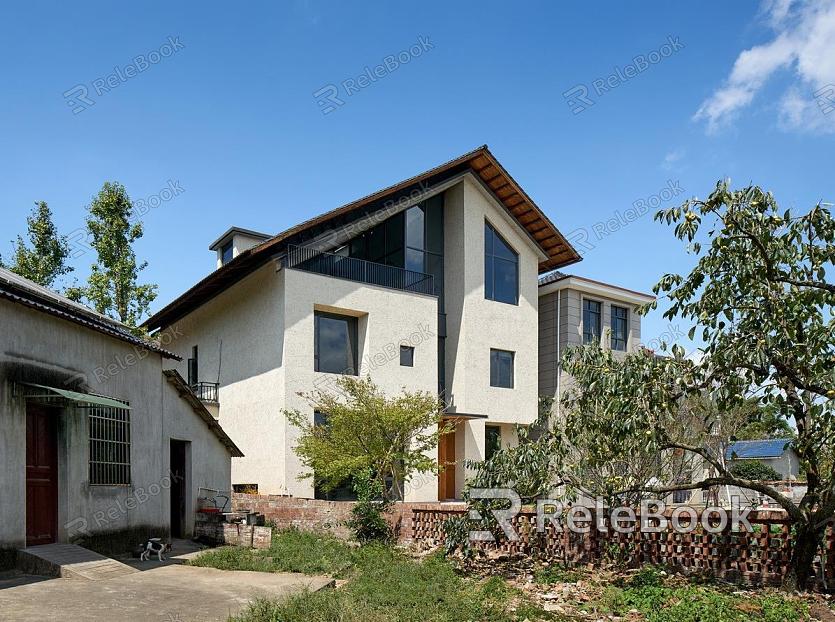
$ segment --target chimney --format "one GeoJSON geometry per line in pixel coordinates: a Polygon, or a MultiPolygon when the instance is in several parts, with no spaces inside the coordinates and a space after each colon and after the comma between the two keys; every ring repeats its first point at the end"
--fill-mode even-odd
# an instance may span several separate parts
{"type": "Polygon", "coordinates": [[[217,268],[220,268],[242,252],[248,249],[258,245],[274,236],[238,227],[231,227],[214,242],[209,246],[209,250],[216,251],[217,257],[217,268]]]}

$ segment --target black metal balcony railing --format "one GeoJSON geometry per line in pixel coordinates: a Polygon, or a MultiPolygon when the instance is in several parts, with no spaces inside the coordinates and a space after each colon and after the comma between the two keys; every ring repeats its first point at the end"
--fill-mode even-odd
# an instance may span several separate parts
{"type": "Polygon", "coordinates": [[[201,401],[219,403],[218,394],[219,383],[199,382],[191,385],[192,390],[201,401]]]}
{"type": "Polygon", "coordinates": [[[286,254],[282,259],[282,266],[379,286],[431,295],[435,294],[432,275],[355,258],[298,246],[289,246],[286,254]]]}

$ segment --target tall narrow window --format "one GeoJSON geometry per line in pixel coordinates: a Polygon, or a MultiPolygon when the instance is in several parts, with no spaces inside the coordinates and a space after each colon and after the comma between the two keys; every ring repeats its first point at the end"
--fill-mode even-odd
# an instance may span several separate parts
{"type": "Polygon", "coordinates": [[[627,322],[628,312],[626,308],[611,305],[611,348],[614,350],[625,351],[627,339],[627,322]]]}
{"type": "Polygon", "coordinates": [[[89,444],[89,485],[122,486],[131,484],[131,454],[130,409],[96,406],[88,408],[89,444]]]}
{"type": "Polygon", "coordinates": [[[314,315],[314,370],[319,372],[353,375],[358,375],[357,344],[357,318],[317,312],[314,315]]]}
{"type": "Polygon", "coordinates": [[[194,345],[192,348],[192,357],[188,359],[188,367],[187,371],[188,377],[188,384],[193,387],[198,384],[199,380],[198,353],[198,346],[194,345]]]}
{"type": "Polygon", "coordinates": [[[514,384],[514,352],[495,349],[490,349],[490,386],[504,388],[513,388],[514,384]]]}
{"type": "Polygon", "coordinates": [[[234,242],[230,241],[221,247],[221,261],[224,265],[233,259],[233,243],[234,242]]]}
{"type": "Polygon", "coordinates": [[[601,332],[601,302],[590,300],[583,300],[583,344],[599,343],[601,332]]]}
{"type": "Polygon", "coordinates": [[[485,460],[489,460],[493,455],[501,449],[501,429],[499,426],[489,425],[485,425],[485,460]]]}
{"type": "Polygon", "coordinates": [[[485,299],[512,304],[518,304],[518,255],[490,224],[485,222],[484,234],[485,238],[485,299]]]}

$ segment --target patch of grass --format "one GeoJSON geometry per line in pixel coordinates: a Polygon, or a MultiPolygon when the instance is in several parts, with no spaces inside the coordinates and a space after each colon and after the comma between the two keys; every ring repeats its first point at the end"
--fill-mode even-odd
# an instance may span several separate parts
{"type": "Polygon", "coordinates": [[[442,556],[430,556],[419,563],[392,548],[380,545],[370,545],[354,551],[355,569],[349,582],[340,589],[301,594],[280,601],[264,600],[255,602],[237,618],[232,618],[236,622],[460,622],[471,620],[486,622],[509,622],[526,618],[533,620],[549,620],[553,618],[499,578],[492,578],[481,584],[458,575],[442,556]]]}
{"type": "Polygon", "coordinates": [[[575,583],[582,578],[583,573],[577,570],[570,569],[557,565],[550,566],[537,569],[534,573],[534,582],[543,585],[553,585],[559,583],[575,583]]]}
{"type": "Polygon", "coordinates": [[[261,550],[253,550],[241,547],[222,547],[205,552],[189,562],[190,565],[217,568],[223,570],[240,570],[270,572],[297,572],[307,574],[324,574],[342,578],[349,574],[359,550],[334,537],[295,530],[273,531],[271,548],[261,550]]]}
{"type": "Polygon", "coordinates": [[[708,620],[719,620],[726,622],[797,622],[808,620],[808,606],[801,601],[790,599],[775,593],[759,594],[755,596],[740,596],[703,586],[690,586],[674,588],[661,585],[644,585],[639,587],[607,587],[598,605],[602,610],[623,616],[632,608],[640,611],[648,622],[702,622],[708,620]]]}

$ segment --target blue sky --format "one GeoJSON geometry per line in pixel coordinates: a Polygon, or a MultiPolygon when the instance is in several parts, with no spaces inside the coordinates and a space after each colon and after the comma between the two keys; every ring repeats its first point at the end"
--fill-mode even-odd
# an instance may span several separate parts
{"type": "MultiPolygon", "coordinates": [[[[213,269],[215,259],[206,246],[232,224],[272,233],[486,144],[567,236],[584,229],[592,246],[569,272],[647,292],[663,272],[688,270],[691,261],[669,231],[646,215],[616,231],[598,225],[672,185],[682,192],[662,207],[695,195],[705,197],[719,178],[730,177],[737,186],[753,182],[771,189],[783,205],[805,208],[822,199],[833,201],[833,144],[835,113],[825,115],[812,94],[835,81],[835,7],[831,3],[777,2],[507,3],[393,2],[169,3],[5,3],[0,12],[4,95],[0,100],[0,174],[1,252],[6,256],[34,201],[47,200],[64,234],[82,227],[87,204],[106,179],[123,182],[133,199],[149,200],[173,182],[184,190],[144,216],[145,236],[137,245],[138,257],[150,263],[142,278],[159,284],[158,309],[213,269]],[[343,82],[422,41],[428,41],[420,53],[357,92],[346,94],[343,82]],[[158,60],[130,79],[114,78],[106,93],[108,75],[152,54],[158,60]],[[313,93],[333,83],[343,104],[326,115],[313,93]],[[594,104],[581,111],[562,94],[581,84],[594,104]],[[659,50],[668,54],[636,74],[626,67],[659,50]],[[618,73],[632,76],[599,95],[593,84],[618,73]],[[77,84],[87,87],[89,104],[77,114],[77,84]],[[684,47],[661,49],[671,38],[684,47]]],[[[645,342],[665,332],[667,324],[657,312],[645,321],[645,342]]],[[[93,253],[76,257],[77,277],[85,279],[93,253]]]]}

